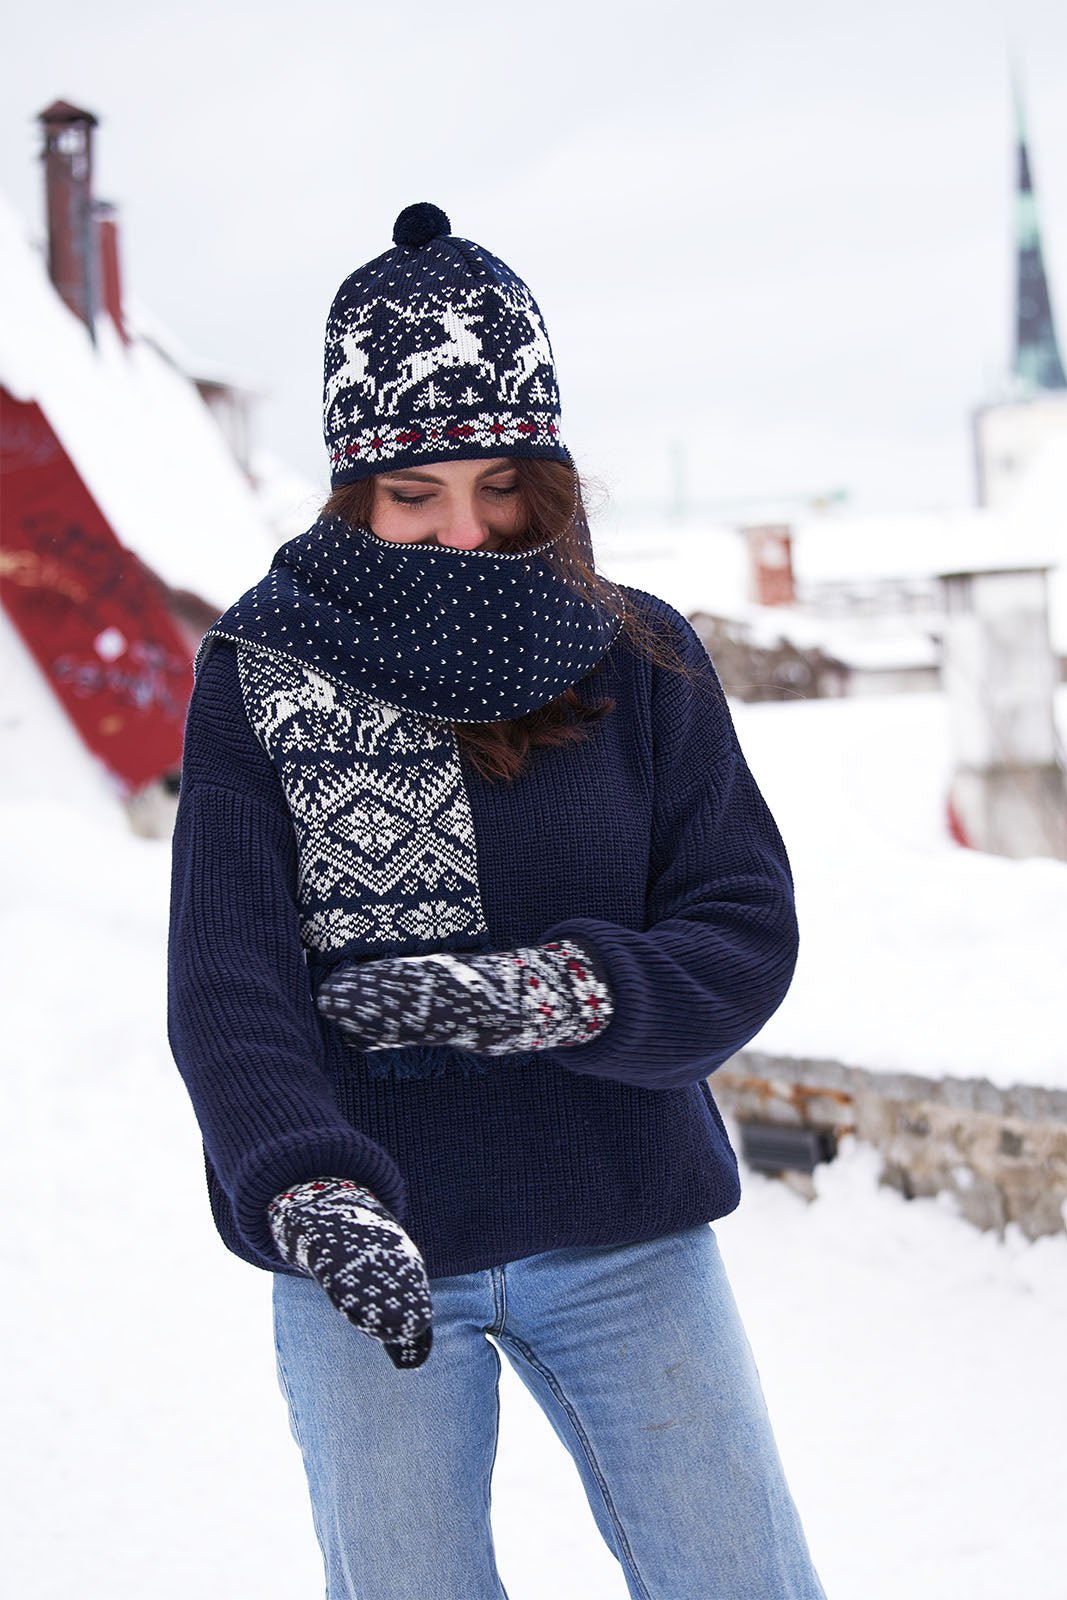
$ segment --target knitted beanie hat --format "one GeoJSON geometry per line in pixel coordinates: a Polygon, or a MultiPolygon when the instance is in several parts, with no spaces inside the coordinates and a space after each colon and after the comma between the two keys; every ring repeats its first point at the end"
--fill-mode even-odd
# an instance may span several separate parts
{"type": "Polygon", "coordinates": [[[551,349],[541,314],[528,288],[503,262],[475,243],[451,235],[449,218],[438,207],[424,203],[406,207],[395,220],[393,248],[351,274],[336,293],[328,319],[325,344],[324,431],[334,489],[381,471],[444,460],[517,456],[572,462],[560,438],[559,399],[551,349]]]}

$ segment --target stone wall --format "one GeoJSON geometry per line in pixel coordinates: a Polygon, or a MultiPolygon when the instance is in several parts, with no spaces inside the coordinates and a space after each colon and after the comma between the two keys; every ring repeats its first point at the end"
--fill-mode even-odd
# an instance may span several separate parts
{"type": "MultiPolygon", "coordinates": [[[[979,1228],[1003,1230],[1010,1221],[1031,1238],[1067,1230],[1067,1091],[1024,1086],[1000,1089],[984,1079],[941,1079],[849,1067],[837,1062],[776,1057],[746,1050],[719,1069],[710,1080],[719,1105],[739,1124],[752,1121],[817,1129],[838,1138],[849,1133],[879,1149],[883,1158],[882,1180],[910,1198],[947,1192],[956,1196],[962,1214],[979,1228]]],[[[804,1189],[805,1179],[793,1176],[794,1186],[804,1189]]]]}

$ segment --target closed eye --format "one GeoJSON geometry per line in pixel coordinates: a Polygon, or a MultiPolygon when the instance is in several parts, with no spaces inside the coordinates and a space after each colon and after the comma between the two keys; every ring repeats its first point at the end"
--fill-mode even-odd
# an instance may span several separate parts
{"type": "MultiPolygon", "coordinates": [[[[408,496],[390,488],[388,492],[391,500],[394,504],[416,507],[422,506],[432,498],[431,494],[408,496]]],[[[489,485],[484,486],[486,494],[502,499],[509,498],[517,493],[519,487],[517,483],[510,486],[504,487],[489,485]]]]}

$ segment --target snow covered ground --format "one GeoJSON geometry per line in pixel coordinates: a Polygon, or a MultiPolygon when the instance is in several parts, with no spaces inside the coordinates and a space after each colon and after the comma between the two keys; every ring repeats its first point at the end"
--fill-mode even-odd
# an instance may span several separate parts
{"type": "Polygon", "coordinates": [[[1067,864],[1048,860],[1010,861],[957,848],[944,826],[949,777],[947,702],[938,694],[737,706],[734,711],[743,746],[787,842],[794,868],[802,936],[796,980],[785,1002],[759,1036],[759,1046],[784,1055],[826,1057],[869,1068],[989,1079],[1001,1087],[1024,1083],[1067,1088],[1067,1030],[1064,1026],[1064,973],[1067,948],[1067,864]]]}

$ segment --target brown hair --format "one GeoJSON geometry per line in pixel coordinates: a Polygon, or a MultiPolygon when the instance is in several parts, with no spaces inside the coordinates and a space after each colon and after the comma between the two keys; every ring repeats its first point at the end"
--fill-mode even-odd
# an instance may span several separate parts
{"type": "MultiPolygon", "coordinates": [[[[521,529],[510,542],[516,551],[535,548],[562,531],[561,537],[544,553],[570,587],[618,616],[619,606],[616,591],[589,564],[580,546],[578,532],[585,520],[582,486],[576,470],[560,462],[513,457],[524,514],[521,529]]],[[[511,781],[525,769],[533,748],[578,742],[585,737],[584,726],[613,712],[616,701],[606,696],[587,706],[572,686],[550,702],[519,718],[483,724],[453,723],[452,728],[460,745],[483,776],[511,781]]],[[[658,665],[692,679],[696,674],[681,658],[666,629],[658,631],[639,617],[632,605],[626,605],[620,632],[639,652],[658,665]]],[[[334,490],[322,508],[321,515],[339,515],[352,527],[370,528],[375,493],[373,476],[334,490]]]]}

